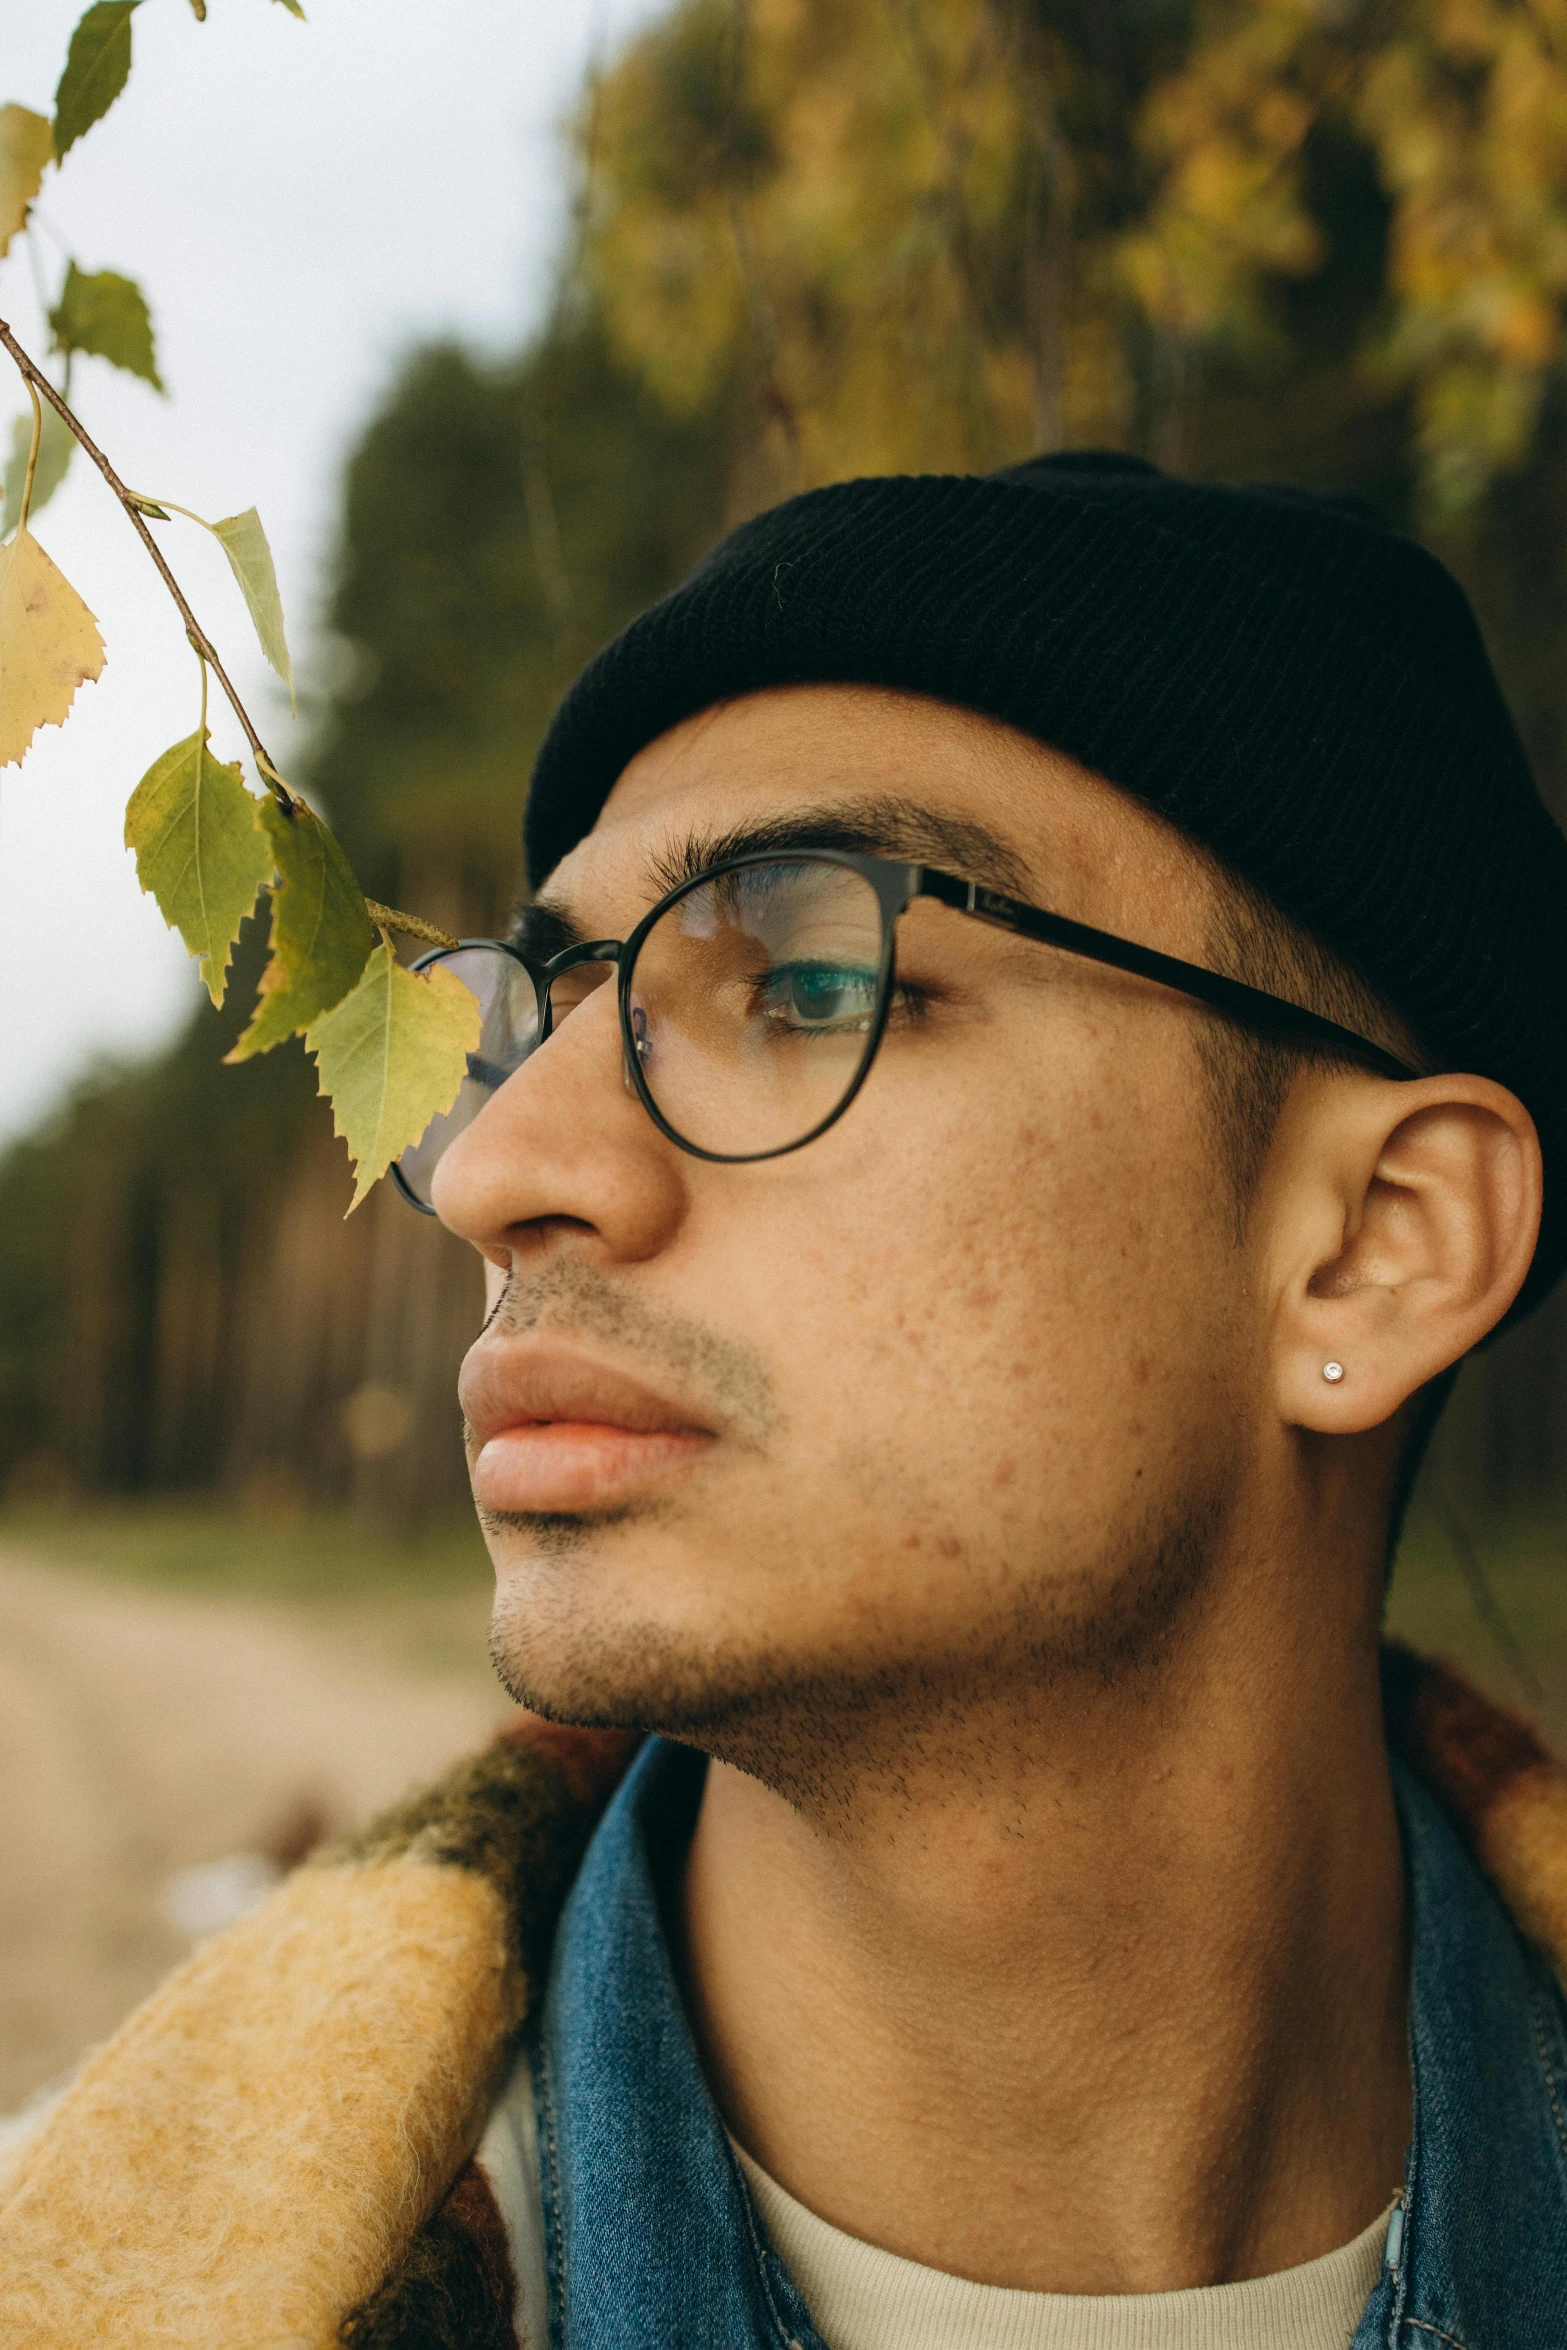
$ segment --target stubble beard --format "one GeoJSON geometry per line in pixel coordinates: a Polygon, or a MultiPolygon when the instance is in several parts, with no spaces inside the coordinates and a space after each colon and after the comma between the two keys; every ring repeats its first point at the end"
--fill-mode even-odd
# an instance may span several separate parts
{"type": "Polygon", "coordinates": [[[937,1656],[908,1647],[908,1625],[889,1625],[884,1643],[871,1620],[855,1645],[804,1657],[769,1630],[697,1648],[655,1618],[613,1616],[584,1602],[594,1545],[660,1513],[654,1506],[598,1518],[486,1518],[491,1536],[522,1536],[545,1572],[529,1576],[527,1594],[503,1581],[492,1618],[491,1653],[497,1675],[515,1701],[559,1722],[660,1734],[746,1772],[825,1825],[858,1815],[872,1786],[882,1801],[922,1776],[938,1752],[970,1783],[1014,1773],[1067,1708],[1156,1689],[1201,1603],[1219,1547],[1225,1510],[1219,1491],[1186,1494],[1159,1525],[1144,1519],[1090,1565],[998,1579],[1003,1596],[968,1627],[960,1647],[937,1656]]]}

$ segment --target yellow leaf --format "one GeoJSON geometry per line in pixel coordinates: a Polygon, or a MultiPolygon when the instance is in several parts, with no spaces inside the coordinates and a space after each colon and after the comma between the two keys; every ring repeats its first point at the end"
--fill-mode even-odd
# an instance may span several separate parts
{"type": "Polygon", "coordinates": [[[224,547],[232,569],[246,601],[265,658],[288,687],[294,702],[294,677],[285,635],[283,611],[271,552],[257,511],[254,507],[210,526],[224,547]]]}
{"type": "Polygon", "coordinates": [[[269,1050],[320,1017],[353,989],[374,944],[375,934],[360,888],[332,832],[304,805],[291,816],[273,799],[261,804],[261,819],[270,837],[278,879],[272,900],[270,952],[252,1021],[226,1058],[237,1063],[269,1050]]]}
{"type": "Polygon", "coordinates": [[[220,762],[211,755],[205,728],[165,752],[137,786],[126,809],[125,842],[135,853],[140,886],[154,897],[169,927],[178,929],[189,951],[201,958],[200,973],[215,1006],[222,1002],[230,953],[244,919],[274,868],[271,848],[260,821],[257,800],[245,789],[238,764],[220,762]]]}
{"type": "Polygon", "coordinates": [[[29,531],[21,531],[0,549],[0,766],[20,762],[39,727],[64,722],[80,683],[97,679],[104,664],[104,646],[93,616],[29,531]]]}
{"type": "Polygon", "coordinates": [[[350,1214],[395,1158],[423,1133],[432,1118],[451,1108],[480,1039],[481,1011],[475,994],[439,965],[418,975],[400,966],[385,939],[371,954],[356,988],[306,1030],[306,1046],[317,1060],[319,1087],[332,1101],[336,1131],[346,1142],[355,1165],[356,1186],[350,1214]]]}
{"type": "Polygon", "coordinates": [[[13,236],[25,226],[29,209],[38,192],[44,168],[53,158],[53,134],[49,120],[18,104],[0,106],[0,257],[5,253],[13,236]]]}

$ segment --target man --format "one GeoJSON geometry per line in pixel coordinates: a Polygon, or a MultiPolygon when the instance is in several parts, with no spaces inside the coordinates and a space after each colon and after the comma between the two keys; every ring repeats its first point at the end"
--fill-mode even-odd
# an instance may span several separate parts
{"type": "Polygon", "coordinates": [[[1455,1364],[1555,1280],[1567,1226],[1542,1176],[1567,1116],[1566,847],[1537,802],[1463,598],[1433,560],[1336,500],[1184,486],[1126,458],[1072,456],[990,478],[842,484],[761,516],[587,669],[544,745],[527,820],[536,895],[515,944],[451,957],[486,1009],[464,1098],[403,1163],[405,1185],[486,1258],[491,1310],[462,1376],[476,1499],[497,1568],[496,1666],[523,1706],[604,1737],[533,1731],[296,1885],[152,2002],[41,2131],[0,2215],[24,2242],[29,2340],[91,2306],[114,2340],[258,2339],[690,2346],[1244,2346],[1544,2350],[1567,2335],[1567,2033],[1546,1955],[1567,1951],[1567,1785],[1516,1726],[1377,1644],[1386,1567],[1411,1474],[1455,1364]],[[130,2219],[105,2151],[154,2115],[169,2204],[136,2189],[143,2246],[164,2229],[200,2317],[155,2336],[119,2253],[130,2219]],[[644,1745],[564,1893],[597,1801],[641,1732],[644,1745]],[[63,2249],[73,2195],[97,2250],[63,2249]]]}

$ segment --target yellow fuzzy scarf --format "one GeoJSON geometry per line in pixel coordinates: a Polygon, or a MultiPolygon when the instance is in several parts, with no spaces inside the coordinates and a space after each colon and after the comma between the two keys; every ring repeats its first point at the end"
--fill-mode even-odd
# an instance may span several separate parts
{"type": "MultiPolygon", "coordinates": [[[[554,1730],[531,1720],[358,1840],[302,1868],[257,1912],[200,1948],[88,2063],[0,2180],[0,2350],[331,2350],[342,2343],[509,2342],[504,2250],[489,2245],[467,2163],[544,1967],[555,1918],[592,1826],[635,1741],[554,1730]],[[420,2308],[484,2311],[452,2325],[410,2314],[420,2308]]],[[[1567,1776],[1524,1727],[1445,1671],[1395,1652],[1387,1672],[1391,1736],[1448,1808],[1520,1926],[1561,1969],[1567,1965],[1567,1776]]]]}

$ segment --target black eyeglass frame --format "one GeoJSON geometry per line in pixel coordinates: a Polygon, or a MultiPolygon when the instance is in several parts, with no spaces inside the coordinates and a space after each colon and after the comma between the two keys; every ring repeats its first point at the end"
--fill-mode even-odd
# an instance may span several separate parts
{"type": "MultiPolygon", "coordinates": [[[[1024,902],[935,868],[845,850],[800,848],[747,851],[715,862],[682,882],[656,902],[623,940],[601,939],[574,944],[539,964],[505,940],[467,939],[421,956],[411,968],[420,971],[464,949],[500,950],[527,972],[535,988],[538,1022],[536,1052],[553,1032],[552,987],[568,971],[591,962],[614,965],[624,1064],[641,1104],[665,1138],[686,1153],[714,1164],[746,1164],[789,1154],[816,1140],[842,1117],[864,1085],[879,1050],[894,992],[896,921],[917,900],[927,897],[1011,933],[1164,985],[1257,1032],[1332,1051],[1392,1080],[1411,1081],[1419,1073],[1370,1039],[1303,1007],[1237,980],[1024,902]],[[831,1112],[799,1139],[758,1153],[728,1154],[705,1149],[682,1136],[662,1114],[648,1085],[632,1021],[631,986],[635,962],[650,931],[682,899],[730,873],[778,864],[827,864],[851,870],[872,884],[882,917],[877,993],[858,1070],[831,1112]]],[[[434,1216],[435,1208],[418,1198],[395,1161],[391,1171],[402,1194],[420,1213],[434,1216]]]]}

